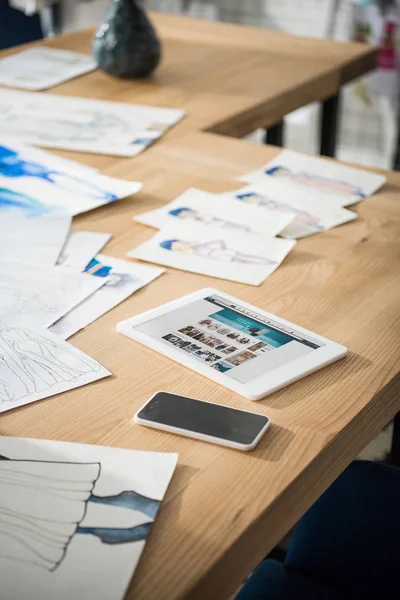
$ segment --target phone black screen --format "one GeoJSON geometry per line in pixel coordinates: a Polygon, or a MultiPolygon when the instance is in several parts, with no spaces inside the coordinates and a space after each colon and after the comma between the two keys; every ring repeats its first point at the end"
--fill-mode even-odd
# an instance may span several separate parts
{"type": "Polygon", "coordinates": [[[153,398],[138,414],[138,417],[145,420],[199,433],[247,445],[251,444],[268,421],[267,417],[257,414],[239,411],[231,408],[186,397],[163,392],[159,392],[153,398]]]}

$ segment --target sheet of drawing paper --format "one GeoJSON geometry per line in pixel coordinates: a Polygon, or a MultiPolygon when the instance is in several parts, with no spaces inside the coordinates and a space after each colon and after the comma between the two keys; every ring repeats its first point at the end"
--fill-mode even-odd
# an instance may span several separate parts
{"type": "Polygon", "coordinates": [[[0,216],[0,257],[13,261],[34,263],[40,266],[52,266],[56,264],[68,234],[72,218],[67,214],[39,217],[31,217],[19,211],[9,211],[0,216]]]}
{"type": "Polygon", "coordinates": [[[57,266],[51,267],[41,267],[36,265],[8,262],[1,258],[0,263],[0,317],[6,314],[22,314],[28,317],[31,321],[39,326],[48,327],[105,284],[106,279],[96,278],[65,268],[57,266]]]}
{"type": "Polygon", "coordinates": [[[72,268],[79,272],[83,271],[88,263],[96,256],[108,242],[112,236],[110,233],[106,233],[78,230],[72,230],[69,234],[58,261],[58,264],[65,267],[72,268]]]}
{"type": "Polygon", "coordinates": [[[193,221],[226,229],[274,236],[281,232],[294,218],[289,214],[272,210],[260,211],[258,206],[244,203],[240,206],[229,198],[203,191],[199,189],[190,188],[172,202],[160,208],[134,217],[135,221],[160,229],[166,225],[177,221],[177,219],[193,221]]]}
{"type": "Polygon", "coordinates": [[[128,252],[128,256],[149,262],[219,278],[255,285],[259,285],[278,267],[296,242],[235,231],[209,226],[191,221],[183,221],[173,225],[167,225],[148,241],[128,252]]]}
{"type": "MultiPolygon", "coordinates": [[[[89,383],[112,374],[97,362],[76,348],[63,341],[45,329],[29,323],[29,319],[11,317],[6,319],[0,314],[0,376],[0,413],[89,383]]],[[[0,525],[2,521],[1,503],[0,501],[0,525]]],[[[0,558],[3,546],[0,541],[0,558]]]]}
{"type": "Polygon", "coordinates": [[[30,144],[63,149],[119,156],[135,156],[160,137],[171,127],[183,118],[184,110],[138,105],[39,93],[18,92],[9,90],[2,90],[0,101],[0,131],[16,140],[30,144]]]}
{"type": "Polygon", "coordinates": [[[177,463],[177,454],[149,452],[35,439],[0,437],[0,575],[2,598],[24,600],[35,598],[43,600],[92,600],[122,600],[152,527],[177,463]]]}
{"type": "Polygon", "coordinates": [[[31,150],[21,145],[4,145],[0,144],[0,209],[18,208],[24,210],[27,214],[40,216],[58,211],[67,212],[73,216],[136,193],[141,187],[140,183],[113,178],[102,175],[95,171],[80,167],[76,170],[71,167],[71,160],[62,165],[61,159],[47,160],[48,152],[41,157],[39,151],[35,152],[37,158],[32,158],[31,150]]]}
{"type": "Polygon", "coordinates": [[[280,232],[280,236],[289,239],[298,239],[327,230],[357,218],[357,214],[326,199],[317,192],[305,190],[271,178],[264,178],[262,182],[250,185],[225,195],[231,199],[235,199],[247,204],[254,205],[260,208],[292,216],[293,220],[280,232]]]}
{"type": "Polygon", "coordinates": [[[91,56],[70,51],[44,47],[36,47],[19,52],[0,60],[0,84],[37,91],[46,89],[89,72],[97,68],[95,61],[91,56]]]}
{"type": "Polygon", "coordinates": [[[322,158],[302,154],[289,150],[283,150],[271,161],[261,168],[242,176],[239,180],[251,183],[259,183],[264,181],[268,178],[272,178],[290,183],[291,185],[303,190],[317,190],[321,198],[327,198],[341,206],[347,206],[364,199],[379,189],[387,181],[385,176],[372,173],[356,168],[341,165],[333,161],[322,158]]]}
{"type": "Polygon", "coordinates": [[[99,255],[87,265],[85,272],[90,274],[94,277],[107,278],[107,283],[94,294],[82,302],[53,325],[51,331],[64,339],[69,337],[94,321],[130,296],[136,291],[152,281],[163,273],[164,269],[146,266],[139,264],[102,255],[99,255]]]}

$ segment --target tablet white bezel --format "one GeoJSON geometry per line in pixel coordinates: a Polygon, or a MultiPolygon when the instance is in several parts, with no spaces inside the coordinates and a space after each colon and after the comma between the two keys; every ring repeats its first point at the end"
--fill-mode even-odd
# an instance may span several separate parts
{"type": "Polygon", "coordinates": [[[117,331],[168,357],[251,400],[259,400],[271,393],[345,356],[347,352],[347,348],[315,333],[216,289],[210,288],[205,288],[121,322],[117,326],[117,331]],[[223,298],[277,322],[285,327],[289,327],[298,332],[322,342],[324,346],[291,361],[245,384],[236,381],[227,377],[208,366],[200,363],[194,358],[185,355],[173,346],[169,346],[135,329],[139,325],[187,305],[197,300],[203,299],[212,295],[217,295],[223,298]]]}

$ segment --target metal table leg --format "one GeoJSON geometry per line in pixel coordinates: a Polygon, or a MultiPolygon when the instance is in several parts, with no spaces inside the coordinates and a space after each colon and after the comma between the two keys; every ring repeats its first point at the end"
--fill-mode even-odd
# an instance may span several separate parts
{"type": "Polygon", "coordinates": [[[265,143],[281,147],[284,145],[284,122],[283,120],[266,130],[265,135],[265,143]]]}
{"type": "Polygon", "coordinates": [[[335,157],[339,110],[340,98],[339,94],[324,101],[322,105],[320,128],[320,154],[326,156],[335,157]]]}

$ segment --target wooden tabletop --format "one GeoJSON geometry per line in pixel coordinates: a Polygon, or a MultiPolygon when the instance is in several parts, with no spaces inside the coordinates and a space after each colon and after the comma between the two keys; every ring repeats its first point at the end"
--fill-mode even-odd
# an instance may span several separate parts
{"type": "MultiPolygon", "coordinates": [[[[361,449],[372,439],[399,409],[400,382],[396,375],[399,362],[399,209],[400,175],[388,174],[389,182],[379,193],[355,207],[361,219],[338,228],[300,241],[278,270],[258,288],[171,270],[72,338],[71,342],[112,370],[113,377],[1,415],[0,434],[100,444],[147,450],[179,452],[179,464],[127,595],[131,600],[226,600],[248,574],[361,449]],[[349,346],[349,356],[255,404],[115,332],[119,321],[208,285],[217,288],[349,346]],[[135,426],[131,417],[153,392],[164,389],[270,415],[273,426],[254,452],[243,453],[135,426]]],[[[103,169],[108,174],[145,182],[140,194],[73,219],[75,228],[111,232],[113,236],[103,253],[122,258],[127,251],[152,235],[153,231],[131,220],[132,215],[162,205],[193,185],[216,193],[241,187],[236,177],[272,158],[278,150],[220,136],[215,132],[238,136],[272,124],[299,106],[334,95],[342,84],[374,67],[377,51],[366,46],[300,38],[273,32],[153,14],[164,48],[164,63],[151,79],[142,82],[120,81],[98,71],[57,87],[50,92],[186,109],[188,116],[159,142],[133,160],[66,152],[66,156],[103,169]]],[[[86,30],[44,42],[51,46],[88,52],[93,31],[86,30]]]]}
{"type": "MultiPolygon", "coordinates": [[[[258,128],[274,125],[290,112],[313,101],[323,100],[336,94],[341,85],[373,69],[376,63],[376,49],[365,44],[345,43],[286,35],[282,33],[227,24],[215,23],[184,17],[153,13],[151,17],[162,40],[163,58],[161,65],[150,79],[135,81],[117,79],[99,70],[53,88],[50,93],[184,109],[188,114],[179,124],[168,132],[165,139],[180,136],[183,132],[203,130],[236,137],[244,136],[258,128]]],[[[94,30],[88,29],[39,42],[48,46],[90,53],[94,30]]],[[[104,169],[121,160],[114,157],[85,154],[74,154],[80,161],[104,169]]],[[[0,53],[0,57],[18,51],[16,48],[0,53]]]]}
{"type": "MultiPolygon", "coordinates": [[[[113,377],[1,415],[0,434],[26,436],[108,445],[145,450],[179,452],[179,463],[126,598],[136,600],[225,600],[331,482],[399,410],[400,380],[397,375],[399,361],[400,222],[399,217],[400,174],[388,173],[389,182],[383,189],[354,208],[361,217],[356,221],[298,242],[281,267],[258,288],[169,269],[165,274],[72,338],[72,343],[112,370],[113,377]],[[116,322],[206,286],[213,286],[349,347],[349,356],[255,404],[116,332],[116,322]],[[166,390],[240,408],[259,411],[271,417],[273,426],[254,452],[244,453],[140,427],[132,422],[133,413],[157,390],[166,390]]],[[[159,206],[193,185],[215,193],[240,187],[237,177],[271,159],[278,150],[199,131],[157,145],[135,158],[108,169],[107,173],[145,182],[141,193],[74,219],[74,227],[114,233],[103,253],[122,258],[126,252],[154,234],[152,229],[131,221],[132,215],[159,206]]]]}

